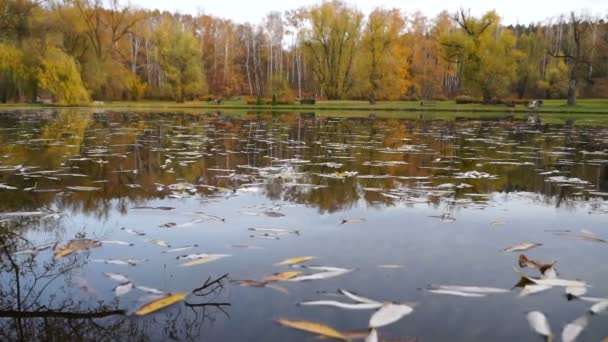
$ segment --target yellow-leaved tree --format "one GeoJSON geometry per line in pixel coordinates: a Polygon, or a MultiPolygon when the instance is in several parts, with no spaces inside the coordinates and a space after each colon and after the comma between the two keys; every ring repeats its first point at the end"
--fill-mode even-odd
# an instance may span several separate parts
{"type": "Polygon", "coordinates": [[[408,72],[409,65],[408,61],[410,52],[401,35],[405,22],[398,9],[391,10],[375,9],[369,16],[364,26],[359,55],[359,72],[362,79],[362,93],[372,104],[378,99],[396,99],[406,91],[409,83],[408,72]]]}
{"type": "Polygon", "coordinates": [[[54,99],[58,104],[71,105],[83,104],[89,102],[89,95],[82,82],[79,71],[74,59],[59,49],[54,47],[49,47],[40,62],[38,73],[38,83],[40,89],[49,92],[54,99]]]}

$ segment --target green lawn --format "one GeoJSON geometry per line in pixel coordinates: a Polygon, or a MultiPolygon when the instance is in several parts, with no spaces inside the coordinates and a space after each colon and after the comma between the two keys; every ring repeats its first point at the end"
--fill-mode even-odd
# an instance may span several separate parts
{"type": "MultiPolygon", "coordinates": [[[[502,105],[457,104],[453,101],[439,101],[431,106],[421,106],[419,101],[382,101],[372,106],[366,101],[319,101],[314,105],[279,105],[275,106],[269,105],[248,105],[243,101],[226,101],[220,105],[211,104],[207,102],[197,101],[178,103],[166,101],[140,101],[136,102],[116,101],[107,103],[96,107],[109,108],[152,108],[156,109],[185,108],[223,109],[272,110],[282,111],[287,110],[309,110],[313,111],[320,110],[336,110],[391,111],[418,111],[441,112],[445,111],[454,112],[505,112],[514,113],[518,112],[527,113],[532,112],[526,106],[520,105],[512,108],[502,105]]],[[[597,113],[608,114],[608,99],[584,99],[578,101],[578,106],[570,107],[565,105],[566,100],[545,100],[544,106],[534,111],[544,113],[597,113]]],[[[11,107],[30,107],[34,105],[26,104],[0,104],[0,108],[11,107]]]]}
{"type": "MultiPolygon", "coordinates": [[[[513,108],[502,105],[457,104],[453,101],[439,101],[431,106],[421,106],[419,101],[382,101],[373,106],[365,101],[319,101],[314,105],[279,105],[275,106],[267,105],[248,105],[243,101],[226,101],[220,105],[210,104],[206,102],[197,101],[182,103],[178,103],[167,101],[146,101],[130,102],[124,101],[107,102],[99,106],[84,108],[98,108],[155,111],[183,111],[193,113],[205,113],[218,111],[227,114],[235,115],[250,112],[275,112],[282,113],[305,112],[315,112],[321,116],[366,117],[372,112],[378,117],[439,119],[500,117],[513,116],[517,118],[524,118],[531,113],[541,113],[544,123],[562,123],[567,119],[574,119],[576,124],[593,124],[608,125],[608,99],[583,99],[578,101],[578,105],[573,107],[566,106],[566,100],[545,100],[542,108],[531,110],[521,104],[513,108]]],[[[0,104],[0,108],[11,109],[42,108],[42,106],[29,104],[0,104]]]]}
{"type": "MultiPolygon", "coordinates": [[[[107,103],[102,107],[141,108],[193,108],[226,109],[273,110],[353,110],[376,111],[427,111],[434,112],[438,111],[461,112],[523,112],[527,113],[531,111],[525,106],[521,105],[511,108],[504,105],[457,104],[453,101],[439,101],[433,106],[421,106],[419,101],[382,101],[372,106],[366,101],[319,101],[314,105],[279,105],[275,106],[267,105],[248,105],[243,101],[226,101],[220,105],[210,104],[206,102],[191,102],[181,103],[150,101],[141,101],[139,102],[117,102],[107,103]]],[[[579,100],[577,106],[571,107],[565,105],[565,100],[546,100],[544,106],[535,111],[545,113],[601,113],[608,114],[608,99],[593,99],[591,100],[579,100]]]]}

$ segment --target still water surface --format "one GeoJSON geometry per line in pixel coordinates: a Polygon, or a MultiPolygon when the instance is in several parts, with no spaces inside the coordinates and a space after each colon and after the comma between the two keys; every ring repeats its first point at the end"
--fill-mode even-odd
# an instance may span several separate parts
{"type": "MultiPolygon", "coordinates": [[[[590,285],[586,296],[608,298],[608,226],[608,127],[547,125],[531,126],[522,121],[455,121],[333,117],[292,114],[197,115],[181,113],[159,114],[116,112],[40,111],[0,114],[0,225],[2,237],[0,292],[0,340],[240,341],[315,341],[317,336],[278,325],[276,319],[306,320],[323,323],[343,332],[365,332],[374,310],[347,310],[333,307],[296,305],[309,300],[351,301],[335,293],[343,288],[376,300],[409,303],[415,311],[397,322],[378,329],[381,339],[431,341],[542,341],[528,326],[525,314],[535,309],[544,312],[557,336],[564,325],[585,314],[593,302],[567,298],[562,287],[520,298],[519,276],[514,270],[520,253],[540,262],[554,262],[560,278],[583,280],[590,285]],[[115,289],[122,283],[105,276],[107,272],[123,274],[131,285],[155,288],[165,293],[188,293],[220,277],[220,281],[161,311],[137,318],[132,313],[155,297],[140,288],[115,289]],[[319,272],[299,265],[340,267],[350,271],[328,279],[270,282],[268,286],[243,286],[242,280],[260,280],[276,272],[293,271],[306,275],[319,272]],[[470,285],[503,288],[511,291],[474,298],[429,292],[433,285],[470,285]],[[179,256],[205,253],[221,256],[217,260],[187,267],[179,256]],[[524,252],[504,252],[505,248],[526,242],[543,244],[524,252]],[[274,265],[282,260],[302,256],[316,257],[292,267],[274,265]],[[87,250],[65,251],[74,239],[94,244],[87,250]]],[[[598,341],[608,335],[607,316],[595,315],[580,337],[580,341],[598,341]]],[[[525,269],[527,275],[540,276],[535,269],[525,269]]]]}

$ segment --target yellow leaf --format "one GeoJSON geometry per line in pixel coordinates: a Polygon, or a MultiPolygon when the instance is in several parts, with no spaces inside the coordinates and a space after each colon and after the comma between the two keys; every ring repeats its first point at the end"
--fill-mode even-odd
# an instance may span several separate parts
{"type": "Polygon", "coordinates": [[[285,272],[281,272],[277,273],[267,276],[262,279],[262,282],[268,282],[285,281],[301,274],[301,272],[293,271],[287,271],[285,272]]]}
{"type": "Polygon", "coordinates": [[[304,256],[300,257],[296,257],[284,260],[274,265],[277,266],[292,265],[298,263],[311,260],[315,258],[316,257],[310,256],[304,256]]]}
{"type": "Polygon", "coordinates": [[[149,303],[144,305],[137,310],[134,314],[140,316],[146,315],[164,308],[179,302],[185,299],[186,295],[185,293],[177,293],[172,295],[155,300],[149,303]]]}
{"type": "Polygon", "coordinates": [[[255,280],[242,280],[239,282],[239,286],[244,287],[262,287],[266,284],[264,282],[260,282],[255,280]]]}
{"type": "Polygon", "coordinates": [[[284,326],[312,333],[326,337],[342,340],[349,340],[346,336],[340,332],[330,327],[323,324],[308,321],[296,320],[282,319],[278,319],[276,322],[284,326]]]}
{"type": "Polygon", "coordinates": [[[76,249],[71,247],[67,247],[67,248],[60,249],[55,251],[54,256],[55,254],[55,257],[59,258],[67,256],[75,252],[76,250],[76,249]]]}

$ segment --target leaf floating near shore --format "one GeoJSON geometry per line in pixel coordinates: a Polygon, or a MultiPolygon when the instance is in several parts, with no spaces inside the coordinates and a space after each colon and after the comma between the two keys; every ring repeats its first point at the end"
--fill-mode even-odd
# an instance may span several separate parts
{"type": "Polygon", "coordinates": [[[104,271],[104,275],[112,280],[116,281],[120,283],[126,283],[131,281],[125,276],[125,275],[117,273],[105,272],[104,271]]]}
{"type": "Polygon", "coordinates": [[[309,321],[300,320],[278,319],[276,322],[281,325],[295,329],[304,331],[308,332],[325,337],[341,340],[347,341],[348,339],[345,335],[331,327],[323,324],[309,321]]]}
{"type": "Polygon", "coordinates": [[[532,311],[527,314],[527,319],[531,328],[537,333],[541,335],[546,337],[548,342],[552,341],[552,333],[548,321],[546,317],[542,312],[538,311],[532,311]]]}
{"type": "Polygon", "coordinates": [[[157,289],[145,286],[136,286],[135,288],[144,292],[145,292],[156,295],[166,295],[166,293],[157,289]]]}
{"type": "Polygon", "coordinates": [[[74,253],[99,247],[103,244],[99,241],[88,239],[77,239],[66,242],[66,243],[58,244],[55,249],[54,254],[56,258],[64,257],[74,253]]]}
{"type": "Polygon", "coordinates": [[[315,257],[313,256],[300,256],[302,257],[297,257],[286,259],[282,261],[275,264],[275,266],[285,266],[292,265],[315,259],[315,257]]]}
{"type": "Polygon", "coordinates": [[[129,282],[116,286],[114,290],[116,296],[121,296],[126,294],[130,292],[134,287],[133,283],[129,282]]]}
{"type": "Polygon", "coordinates": [[[503,251],[506,252],[513,252],[530,250],[531,249],[543,245],[539,243],[522,243],[504,249],[503,251]]]}
{"type": "Polygon", "coordinates": [[[384,303],[381,308],[372,315],[369,322],[369,327],[373,329],[388,325],[393,323],[399,320],[403,317],[413,312],[413,308],[407,305],[403,304],[384,303]]]}
{"type": "Polygon", "coordinates": [[[144,305],[134,312],[134,315],[141,316],[149,314],[165,308],[175,304],[182,301],[186,298],[187,294],[185,293],[177,293],[153,301],[149,303],[144,305]]]}

